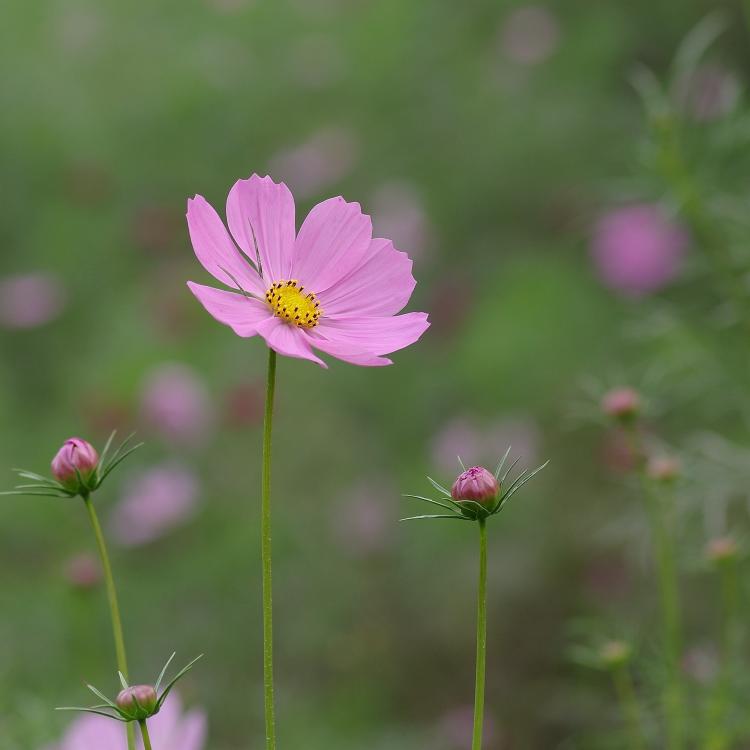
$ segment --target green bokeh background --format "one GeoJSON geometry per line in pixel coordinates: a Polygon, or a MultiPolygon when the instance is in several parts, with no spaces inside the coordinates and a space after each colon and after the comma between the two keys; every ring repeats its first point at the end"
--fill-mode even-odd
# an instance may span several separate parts
{"type": "MultiPolygon", "coordinates": [[[[418,344],[396,355],[393,368],[365,370],[334,361],[328,372],[298,360],[280,359],[274,485],[277,668],[280,747],[310,750],[461,750],[441,728],[445,714],[472,702],[475,539],[469,526],[396,523],[410,509],[398,493],[426,491],[425,473],[436,473],[429,446],[446,422],[464,415],[482,425],[521,415],[539,428],[538,459],[553,461],[491,529],[488,711],[496,728],[486,750],[588,746],[582,738],[614,721],[608,683],[566,663],[566,622],[607,608],[612,617],[653,624],[653,603],[642,558],[605,533],[633,500],[602,467],[602,430],[568,419],[583,377],[636,371],[651,355],[621,333],[636,307],[599,286],[588,260],[587,239],[593,217],[615,198],[614,182],[635,171],[643,113],[627,78],[638,61],[662,74],[684,34],[713,7],[725,7],[734,23],[718,48],[721,57],[741,74],[748,65],[747,36],[738,5],[694,0],[565,0],[548,4],[560,24],[560,44],[547,61],[528,67],[508,61],[497,39],[515,1],[341,0],[89,2],[9,0],[0,23],[1,274],[51,270],[63,279],[70,296],[63,316],[41,329],[0,332],[0,477],[10,487],[12,465],[43,472],[58,445],[72,433],[103,443],[109,428],[138,429],[147,444],[95,498],[105,520],[127,475],[177,453],[139,425],[139,395],[145,373],[163,361],[183,361],[204,377],[220,412],[227,388],[245,383],[262,386],[266,356],[262,341],[240,339],[208,317],[185,288],[185,280],[208,281],[191,252],[183,217],[186,198],[198,192],[219,208],[235,179],[268,171],[275,155],[326,128],[345,129],[357,142],[357,160],[344,176],[297,203],[298,221],[315,202],[335,193],[368,206],[378,186],[396,180],[409,182],[422,197],[431,237],[415,264],[418,285],[409,309],[430,311],[435,324],[418,344]],[[339,538],[349,490],[363,482],[381,489],[387,541],[374,553],[353,556],[339,538]],[[629,587],[620,601],[601,603],[587,585],[590,569],[601,561],[622,567],[629,587]],[[319,86],[306,84],[298,51],[320,43],[335,52],[336,74],[319,86]]],[[[192,521],[144,548],[114,550],[133,674],[145,681],[174,649],[181,659],[207,654],[181,688],[186,701],[209,711],[211,750],[262,747],[262,715],[259,517],[260,424],[234,428],[225,421],[203,451],[181,455],[203,481],[200,511],[192,521]]],[[[62,574],[66,559],[93,546],[79,502],[6,497],[0,505],[0,744],[4,750],[34,750],[59,736],[67,720],[49,707],[85,701],[84,680],[115,690],[109,628],[102,590],[75,591],[62,574]]]]}

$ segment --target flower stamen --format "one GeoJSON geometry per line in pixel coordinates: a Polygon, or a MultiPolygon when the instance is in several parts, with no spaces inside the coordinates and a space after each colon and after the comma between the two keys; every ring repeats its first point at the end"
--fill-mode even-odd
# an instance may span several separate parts
{"type": "Polygon", "coordinates": [[[313,292],[304,292],[304,286],[294,279],[275,282],[267,291],[265,297],[274,314],[290,323],[300,327],[311,328],[316,326],[322,313],[317,297],[313,292]]]}

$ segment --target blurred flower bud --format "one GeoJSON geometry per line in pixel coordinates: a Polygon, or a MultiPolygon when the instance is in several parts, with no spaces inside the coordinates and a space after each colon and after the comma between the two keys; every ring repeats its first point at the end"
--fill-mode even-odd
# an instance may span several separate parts
{"type": "Polygon", "coordinates": [[[473,501],[487,507],[493,507],[500,491],[500,485],[493,473],[482,467],[476,466],[463,472],[455,481],[451,490],[451,495],[454,501],[459,502],[473,501]]]}
{"type": "Polygon", "coordinates": [[[128,717],[132,720],[144,720],[158,712],[158,697],[155,688],[149,685],[135,685],[124,689],[119,693],[115,701],[118,709],[123,715],[128,717]]]}
{"type": "Polygon", "coordinates": [[[739,551],[738,545],[734,539],[728,536],[716,538],[710,541],[706,548],[706,556],[709,561],[718,565],[736,559],[738,555],[739,551]]]}
{"type": "Polygon", "coordinates": [[[81,489],[86,492],[90,489],[88,481],[95,477],[99,459],[99,455],[92,445],[80,438],[70,438],[64,444],[53,459],[51,466],[53,476],[68,489],[72,490],[81,489]]]}
{"type": "Polygon", "coordinates": [[[625,641],[613,640],[604,643],[600,649],[599,655],[604,667],[610,669],[614,669],[622,666],[628,662],[632,654],[631,647],[625,641]]]}
{"type": "Polygon", "coordinates": [[[675,457],[663,456],[657,456],[649,459],[647,466],[647,472],[649,477],[656,481],[668,483],[674,481],[680,475],[681,465],[679,460],[675,457]]]}
{"type": "Polygon", "coordinates": [[[74,556],[67,561],[64,570],[65,577],[72,587],[85,590],[93,588],[100,583],[102,576],[101,568],[97,560],[92,555],[85,553],[81,553],[74,556]]]}
{"type": "Polygon", "coordinates": [[[602,401],[602,409],[605,414],[622,422],[628,422],[635,418],[639,413],[641,406],[641,400],[640,396],[634,389],[627,387],[620,387],[607,392],[602,401]]]}

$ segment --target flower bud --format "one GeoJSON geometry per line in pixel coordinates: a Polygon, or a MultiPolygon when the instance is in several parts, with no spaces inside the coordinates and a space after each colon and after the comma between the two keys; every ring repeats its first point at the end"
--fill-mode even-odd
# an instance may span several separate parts
{"type": "Polygon", "coordinates": [[[157,713],[158,697],[155,688],[149,685],[135,685],[122,690],[118,695],[115,702],[119,710],[126,716],[133,720],[144,720],[157,713]]]}
{"type": "Polygon", "coordinates": [[[632,652],[630,646],[625,641],[613,640],[603,644],[600,650],[600,656],[602,663],[606,668],[613,669],[621,666],[629,661],[632,652]]]}
{"type": "Polygon", "coordinates": [[[621,387],[612,390],[605,394],[601,404],[603,412],[607,415],[622,422],[626,422],[631,420],[637,416],[641,407],[641,400],[640,396],[634,389],[627,387],[621,387]]]}
{"type": "Polygon", "coordinates": [[[493,473],[482,467],[476,466],[465,471],[455,480],[451,492],[452,499],[457,502],[473,501],[487,507],[493,507],[500,491],[500,485],[493,473]]]}
{"type": "Polygon", "coordinates": [[[650,458],[647,465],[647,472],[649,477],[655,481],[667,483],[671,482],[679,477],[681,466],[680,462],[677,458],[666,456],[658,456],[650,458]]]}
{"type": "Polygon", "coordinates": [[[88,480],[95,475],[99,460],[99,455],[93,446],[83,439],[77,438],[70,438],[64,444],[53,459],[51,466],[53,476],[69,490],[88,489],[88,480]],[[80,487],[81,481],[84,486],[80,487]]]}
{"type": "Polygon", "coordinates": [[[738,546],[734,538],[728,537],[721,537],[711,540],[707,546],[706,551],[706,556],[709,561],[719,565],[737,558],[739,551],[738,546]]]}

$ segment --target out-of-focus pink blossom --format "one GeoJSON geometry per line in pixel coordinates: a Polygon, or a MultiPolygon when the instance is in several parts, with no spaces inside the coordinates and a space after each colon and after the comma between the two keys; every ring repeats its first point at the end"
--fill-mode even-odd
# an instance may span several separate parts
{"type": "Polygon", "coordinates": [[[192,472],[179,464],[167,463],[151,469],[135,477],[127,484],[123,495],[113,514],[112,525],[114,538],[122,545],[133,546],[148,543],[164,535],[193,516],[197,508],[200,491],[199,481],[192,472]]]}
{"type": "MultiPolygon", "coordinates": [[[[439,735],[446,748],[452,750],[470,750],[472,744],[473,722],[473,707],[468,705],[454,708],[445,713],[439,723],[439,735]]],[[[493,718],[485,714],[483,729],[483,741],[486,747],[490,747],[496,742],[497,734],[497,728],[493,718]]]]}
{"type": "Polygon", "coordinates": [[[270,170],[288,184],[297,196],[304,199],[313,197],[322,190],[335,184],[349,174],[359,158],[359,143],[354,133],[347,129],[339,126],[333,126],[319,131],[302,144],[279,152],[271,159],[270,170]]]}
{"type": "Polygon", "coordinates": [[[79,553],[70,558],[64,565],[64,576],[71,586],[81,589],[88,589],[96,587],[100,583],[102,576],[101,566],[98,561],[93,555],[86,553],[79,553]]]}
{"type": "Polygon", "coordinates": [[[390,237],[398,248],[406,252],[413,258],[418,259],[422,257],[430,240],[431,230],[420,194],[414,186],[405,181],[393,181],[381,185],[373,195],[373,228],[375,236],[390,237]]]}
{"type": "Polygon", "coordinates": [[[499,420],[482,429],[468,417],[457,417],[447,423],[434,437],[431,448],[432,463],[445,473],[452,472],[457,468],[457,456],[471,463],[485,464],[494,467],[510,445],[512,459],[520,458],[523,466],[529,466],[537,459],[539,442],[539,431],[534,422],[523,417],[516,417],[499,420]]]}
{"type": "Polygon", "coordinates": [[[630,419],[637,415],[641,408],[641,398],[639,393],[632,388],[625,386],[613,388],[602,397],[601,408],[605,415],[617,419],[630,419]]]}
{"type": "Polygon", "coordinates": [[[0,279],[0,327],[11,329],[28,329],[38,327],[51,322],[59,316],[65,306],[66,296],[65,289],[58,278],[49,273],[29,273],[9,276],[0,279]]]}
{"type": "Polygon", "coordinates": [[[548,8],[538,5],[527,5],[512,11],[506,20],[501,30],[500,44],[503,52],[508,59],[519,65],[537,65],[548,59],[558,49],[561,34],[557,18],[548,8]]]}
{"type": "MultiPolygon", "coordinates": [[[[204,712],[196,709],[183,713],[180,699],[176,692],[172,692],[157,715],[148,720],[148,728],[153,747],[157,750],[203,750],[206,738],[207,724],[204,712]]],[[[126,733],[123,723],[92,714],[82,714],[71,723],[60,742],[46,750],[127,750],[126,733]]],[[[136,730],[136,745],[139,750],[144,750],[140,733],[136,730]]]]}
{"type": "Polygon", "coordinates": [[[592,257],[598,274],[605,285],[627,296],[638,296],[656,291],[668,284],[678,275],[689,243],[689,238],[684,228],[668,217],[657,204],[636,204],[613,210],[600,218],[595,227],[591,248],[592,257]]]}
{"type": "Polygon", "coordinates": [[[262,421],[263,415],[265,394],[264,387],[261,383],[242,383],[232,387],[226,392],[224,400],[224,417],[229,426],[236,428],[246,427],[251,425],[258,424],[262,421]]]}
{"type": "Polygon", "coordinates": [[[697,68],[689,78],[681,84],[681,94],[684,107],[694,120],[701,122],[706,122],[716,120],[730,113],[735,107],[739,99],[741,88],[736,74],[717,63],[705,63],[697,68]]]}
{"type": "Polygon", "coordinates": [[[382,552],[388,544],[391,537],[389,533],[392,528],[392,519],[386,500],[393,495],[392,489],[376,484],[361,483],[345,492],[336,508],[334,519],[334,532],[342,548],[353,557],[364,557],[382,552]]]}
{"type": "Polygon", "coordinates": [[[181,363],[168,362],[160,365],[150,372],[144,382],[141,399],[141,412],[143,420],[149,429],[171,442],[179,445],[194,446],[200,445],[209,439],[212,433],[215,420],[214,408],[206,386],[195,370],[181,363]]]}

